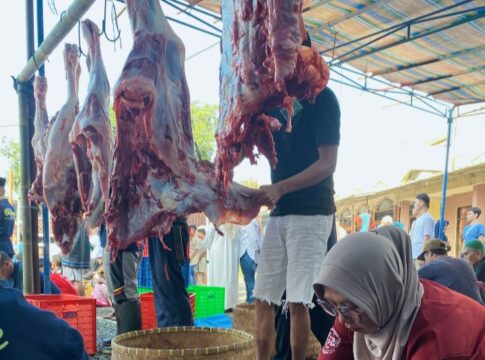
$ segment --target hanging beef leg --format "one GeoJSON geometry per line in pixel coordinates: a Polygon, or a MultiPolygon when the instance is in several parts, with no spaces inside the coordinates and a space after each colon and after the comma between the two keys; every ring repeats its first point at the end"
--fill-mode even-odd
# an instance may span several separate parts
{"type": "Polygon", "coordinates": [[[90,78],[85,102],[75,120],[70,135],[70,141],[73,153],[77,176],[77,183],[88,229],[97,226],[101,223],[103,214],[109,197],[109,178],[111,170],[113,142],[109,117],[110,87],[101,55],[99,29],[91,20],[84,20],[82,24],[83,36],[88,45],[88,54],[86,60],[90,78]]]}

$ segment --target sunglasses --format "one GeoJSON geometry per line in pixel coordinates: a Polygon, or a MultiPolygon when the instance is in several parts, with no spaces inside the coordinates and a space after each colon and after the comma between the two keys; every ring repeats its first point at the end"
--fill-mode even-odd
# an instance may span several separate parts
{"type": "Polygon", "coordinates": [[[321,306],[324,311],[331,316],[336,317],[337,312],[347,319],[354,320],[362,314],[364,311],[354,306],[339,306],[337,307],[325,300],[317,299],[317,303],[321,306]]]}

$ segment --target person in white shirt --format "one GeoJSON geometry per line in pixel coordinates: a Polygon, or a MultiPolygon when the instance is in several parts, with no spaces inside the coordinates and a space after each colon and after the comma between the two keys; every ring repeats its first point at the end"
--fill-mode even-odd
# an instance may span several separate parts
{"type": "Polygon", "coordinates": [[[253,219],[248,225],[239,227],[236,237],[238,242],[240,263],[244,278],[246,289],[246,303],[254,303],[253,291],[255,284],[255,275],[257,266],[256,255],[261,250],[262,236],[261,230],[258,219],[253,219]]]}

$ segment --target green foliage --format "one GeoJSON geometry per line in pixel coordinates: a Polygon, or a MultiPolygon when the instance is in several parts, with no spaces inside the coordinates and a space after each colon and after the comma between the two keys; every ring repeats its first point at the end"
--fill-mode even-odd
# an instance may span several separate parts
{"type": "Polygon", "coordinates": [[[218,105],[210,105],[206,104],[202,105],[195,101],[191,106],[192,128],[194,140],[196,143],[202,159],[205,160],[211,160],[215,152],[215,132],[218,119],[218,105]]]}
{"type": "Polygon", "coordinates": [[[3,136],[0,140],[0,155],[9,161],[10,168],[12,172],[13,181],[14,189],[17,190],[19,189],[20,181],[20,146],[18,142],[7,138],[3,136]]]}

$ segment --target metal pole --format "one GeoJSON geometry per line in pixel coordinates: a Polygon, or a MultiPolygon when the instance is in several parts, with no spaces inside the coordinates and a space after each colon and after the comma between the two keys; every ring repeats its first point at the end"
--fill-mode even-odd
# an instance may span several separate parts
{"type": "MultiPolygon", "coordinates": [[[[33,87],[30,78],[22,82],[17,82],[17,90],[19,98],[19,117],[20,139],[20,159],[21,175],[19,201],[19,207],[21,219],[21,230],[23,246],[23,284],[24,292],[28,294],[35,293],[36,288],[36,284],[34,276],[34,247],[32,223],[32,213],[29,201],[27,197],[27,193],[31,183],[31,164],[30,133],[29,118],[32,108],[31,97],[33,97],[33,87]]],[[[26,34],[27,58],[33,53],[34,47],[34,15],[33,0],[25,0],[26,12],[26,34]]]]}
{"type": "Polygon", "coordinates": [[[34,287],[32,253],[32,220],[29,202],[27,197],[27,193],[30,187],[30,156],[28,115],[29,109],[29,95],[33,91],[31,81],[24,83],[17,83],[17,88],[19,107],[20,152],[20,162],[21,176],[20,183],[19,206],[21,222],[21,234],[23,246],[23,285],[24,293],[31,294],[34,292],[34,287]]]}
{"type": "Polygon", "coordinates": [[[442,196],[441,203],[440,221],[439,232],[439,236],[441,240],[444,240],[443,235],[444,223],[446,204],[446,198],[448,178],[449,156],[450,151],[451,139],[451,135],[453,120],[453,108],[448,111],[448,118],[447,116],[448,123],[447,138],[446,153],[445,168],[443,178],[442,196]]]}
{"type": "Polygon", "coordinates": [[[40,47],[36,50],[34,54],[28,61],[17,77],[17,82],[24,82],[30,79],[34,75],[37,70],[37,68],[43,65],[47,58],[52,52],[72,29],[96,0],[75,0],[66,11],[61,14],[61,19],[54,27],[45,39],[40,47]]]}
{"type": "MultiPolygon", "coordinates": [[[[45,204],[41,204],[42,214],[43,242],[44,247],[43,256],[44,280],[44,294],[51,294],[50,267],[50,251],[49,244],[50,246],[49,237],[49,215],[47,207],[45,204]]],[[[44,40],[44,31],[43,8],[43,0],[37,0],[37,46],[40,47],[44,40]]],[[[45,69],[44,65],[41,65],[38,72],[40,76],[45,76],[45,69]]]]}

